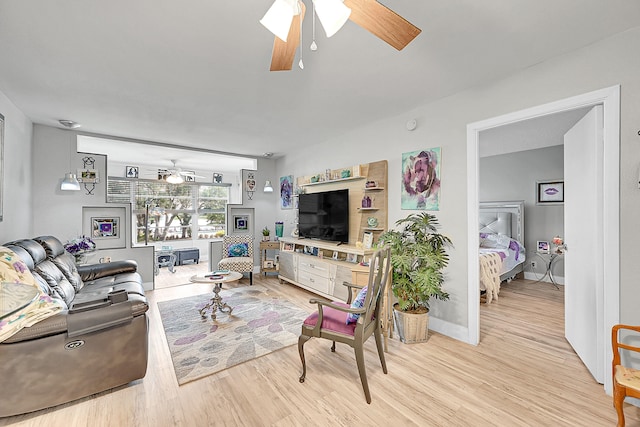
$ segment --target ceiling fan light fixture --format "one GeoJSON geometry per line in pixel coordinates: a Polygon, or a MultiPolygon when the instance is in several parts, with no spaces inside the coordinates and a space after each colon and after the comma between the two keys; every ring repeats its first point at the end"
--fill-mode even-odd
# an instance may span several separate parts
{"type": "Polygon", "coordinates": [[[344,25],[349,18],[351,13],[351,9],[344,5],[343,0],[313,0],[313,4],[315,8],[315,12],[323,27],[326,33],[327,37],[331,37],[344,26],[344,25]]]}
{"type": "Polygon", "coordinates": [[[259,22],[272,33],[283,41],[286,42],[294,15],[299,14],[298,0],[275,0],[272,5],[261,20],[259,22]]]}
{"type": "Polygon", "coordinates": [[[184,181],[183,177],[179,174],[173,173],[171,173],[166,179],[167,182],[171,184],[180,184],[184,182],[184,181]]]}

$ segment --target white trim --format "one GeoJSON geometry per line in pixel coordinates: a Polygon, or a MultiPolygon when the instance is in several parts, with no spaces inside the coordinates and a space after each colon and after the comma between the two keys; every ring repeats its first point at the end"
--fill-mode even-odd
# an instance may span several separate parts
{"type": "Polygon", "coordinates": [[[436,318],[432,316],[429,316],[429,329],[433,331],[461,341],[465,342],[468,333],[466,328],[463,326],[448,322],[441,319],[436,318]]]}
{"type": "MultiPolygon", "coordinates": [[[[602,104],[604,111],[603,201],[604,243],[604,276],[606,280],[604,284],[603,310],[603,337],[606,344],[612,326],[619,322],[620,269],[619,264],[619,214],[620,124],[620,85],[607,88],[473,123],[467,125],[467,183],[468,199],[467,203],[468,221],[468,318],[469,322],[467,343],[477,345],[479,341],[479,307],[480,299],[478,271],[479,267],[477,254],[478,240],[478,166],[479,160],[478,151],[479,135],[481,131],[508,124],[565,111],[602,104]]],[[[603,345],[605,381],[604,385],[606,393],[611,394],[611,370],[608,364],[612,357],[612,351],[609,345],[603,345]]]]}

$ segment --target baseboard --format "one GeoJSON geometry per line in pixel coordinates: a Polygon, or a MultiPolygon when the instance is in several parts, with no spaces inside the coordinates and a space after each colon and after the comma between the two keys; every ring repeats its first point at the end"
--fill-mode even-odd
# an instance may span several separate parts
{"type": "MultiPolygon", "coordinates": [[[[528,280],[537,281],[539,280],[536,276],[534,273],[530,272],[525,272],[524,274],[524,278],[528,280]]],[[[564,277],[562,276],[554,276],[554,278],[556,282],[556,284],[560,285],[564,285],[564,277]]],[[[541,281],[548,283],[552,283],[549,277],[545,276],[543,280],[540,280],[541,281]]]]}
{"type": "Polygon", "coordinates": [[[455,324],[430,316],[429,319],[429,329],[452,338],[469,344],[469,332],[468,328],[460,325],[455,324]]]}

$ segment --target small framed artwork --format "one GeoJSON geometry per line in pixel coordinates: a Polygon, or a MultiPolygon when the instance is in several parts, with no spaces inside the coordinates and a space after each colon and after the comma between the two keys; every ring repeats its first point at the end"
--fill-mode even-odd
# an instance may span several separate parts
{"type": "Polygon", "coordinates": [[[550,180],[546,181],[537,181],[536,184],[537,188],[536,189],[537,198],[536,203],[538,205],[556,205],[564,203],[564,184],[563,180],[550,180]]]}
{"type": "Polygon", "coordinates": [[[365,231],[363,235],[363,245],[364,249],[371,249],[373,245],[373,233],[368,231],[365,231]]]}
{"type": "Polygon", "coordinates": [[[139,176],[139,168],[136,166],[126,166],[125,175],[128,178],[138,178],[139,176]]]}
{"type": "Polygon", "coordinates": [[[234,232],[247,232],[249,228],[249,226],[248,221],[249,223],[248,216],[241,215],[243,216],[234,216],[234,232]]]}
{"type": "Polygon", "coordinates": [[[91,218],[92,224],[92,238],[96,239],[103,238],[118,238],[119,234],[119,217],[111,217],[109,218],[91,218]]]}
{"type": "Polygon", "coordinates": [[[293,252],[294,250],[294,244],[292,243],[284,243],[282,247],[282,251],[287,252],[293,252]]]}
{"type": "Polygon", "coordinates": [[[550,250],[550,246],[548,241],[537,241],[537,252],[540,253],[548,254],[550,250]]]}
{"type": "Polygon", "coordinates": [[[95,242],[98,250],[105,249],[126,248],[126,232],[124,219],[126,218],[126,208],[122,207],[82,207],[83,217],[83,234],[92,238],[95,242]]]}
{"type": "Polygon", "coordinates": [[[338,253],[339,255],[338,251],[333,251],[332,258],[332,259],[337,260],[338,260],[338,253]]]}
{"type": "Polygon", "coordinates": [[[274,261],[272,260],[265,260],[263,263],[263,268],[274,268],[274,261]]]}
{"type": "Polygon", "coordinates": [[[223,174],[221,173],[213,173],[213,183],[221,184],[223,181],[223,174]]]}
{"type": "Polygon", "coordinates": [[[352,263],[357,263],[357,254],[352,253],[348,253],[346,257],[346,261],[352,263]]]}
{"type": "Polygon", "coordinates": [[[196,181],[195,176],[195,171],[185,171],[184,170],[183,175],[185,182],[194,182],[196,181]]]}
{"type": "Polygon", "coordinates": [[[95,169],[78,169],[77,173],[77,177],[80,182],[85,183],[97,183],[99,182],[99,178],[98,171],[95,169]]]}

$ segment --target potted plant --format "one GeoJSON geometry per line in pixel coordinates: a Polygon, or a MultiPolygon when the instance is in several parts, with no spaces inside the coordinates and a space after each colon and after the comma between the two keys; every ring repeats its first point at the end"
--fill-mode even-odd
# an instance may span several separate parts
{"type": "Polygon", "coordinates": [[[449,259],[446,249],[453,245],[448,236],[438,233],[439,224],[435,215],[424,212],[418,214],[414,213],[396,222],[399,229],[387,231],[380,236],[380,243],[390,245],[392,270],[392,290],[398,302],[394,304],[394,319],[401,341],[407,343],[426,341],[428,336],[428,320],[429,302],[432,297],[441,300],[448,300],[449,296],[442,288],[444,281],[443,269],[448,265],[449,259]]]}
{"type": "Polygon", "coordinates": [[[269,241],[270,239],[270,231],[266,225],[262,230],[263,239],[261,240],[265,241],[269,241]]]}

